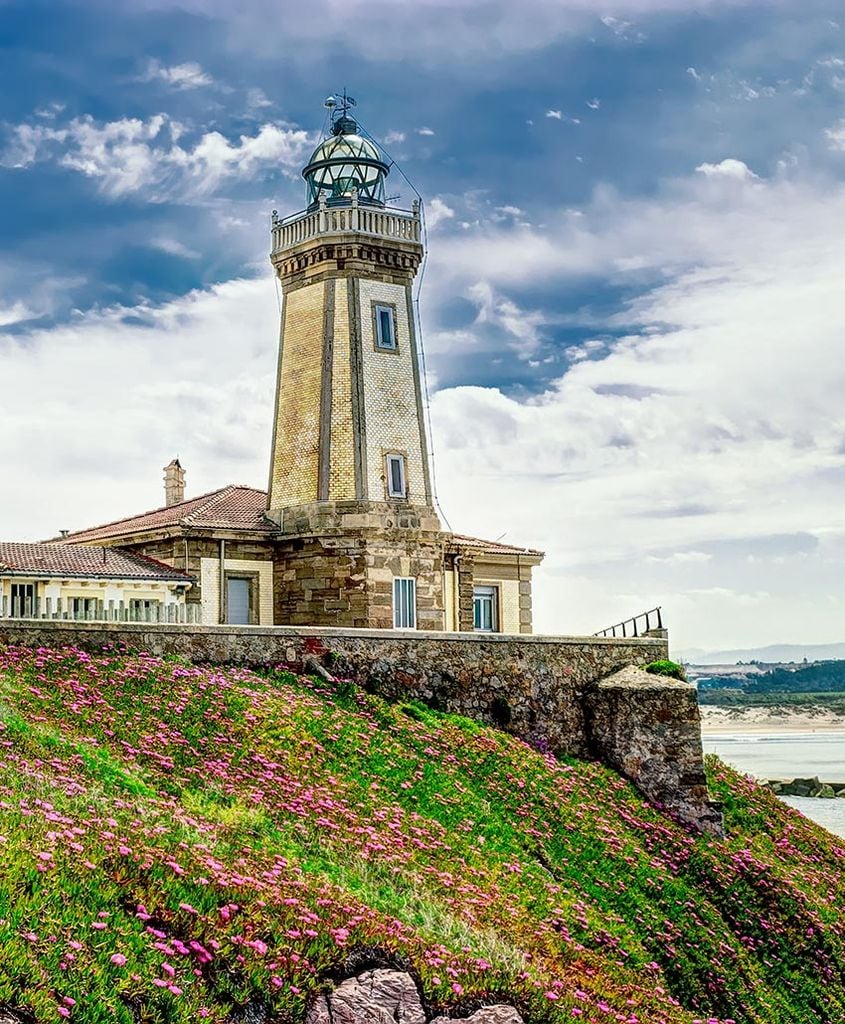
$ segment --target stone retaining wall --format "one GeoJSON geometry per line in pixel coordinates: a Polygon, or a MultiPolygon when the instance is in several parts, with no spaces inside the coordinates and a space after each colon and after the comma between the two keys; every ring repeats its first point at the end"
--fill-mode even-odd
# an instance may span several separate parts
{"type": "Polygon", "coordinates": [[[410,632],[336,629],[326,627],[178,626],[0,620],[0,642],[39,646],[76,645],[90,650],[114,643],[160,655],[177,654],[198,662],[258,667],[281,663],[305,672],[316,667],[394,700],[420,699],[430,705],[495,725],[543,749],[579,757],[597,756],[628,776],[650,798],[679,812],[688,799],[696,806],[684,817],[694,824],[701,815],[703,769],[698,711],[694,687],[637,673],[620,688],[601,684],[620,670],[668,657],[666,635],[634,638],[512,636],[495,634],[410,632]],[[660,765],[683,764],[683,770],[660,770],[660,765]],[[626,744],[641,753],[625,757],[626,744]]]}

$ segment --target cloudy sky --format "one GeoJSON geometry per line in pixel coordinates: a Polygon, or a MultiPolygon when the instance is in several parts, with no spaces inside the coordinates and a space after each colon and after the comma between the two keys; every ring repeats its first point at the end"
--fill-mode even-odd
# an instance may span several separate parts
{"type": "MultiPolygon", "coordinates": [[[[841,0],[621,0],[603,5],[591,0],[311,0],[108,0],[0,0],[0,537],[33,540],[161,504],[161,467],[178,453],[194,494],[231,482],[266,486],[279,307],[267,257],[269,211],[292,212],[304,206],[300,168],[321,131],[325,94],[348,87],[362,120],[425,197],[430,251],[421,296],[439,500],[452,529],[547,550],[535,587],[536,628],[548,632],[589,632],[658,603],[664,607],[676,650],[845,639],[845,17],[841,0]]],[[[402,206],[414,196],[397,171],[388,181],[402,206]]]]}

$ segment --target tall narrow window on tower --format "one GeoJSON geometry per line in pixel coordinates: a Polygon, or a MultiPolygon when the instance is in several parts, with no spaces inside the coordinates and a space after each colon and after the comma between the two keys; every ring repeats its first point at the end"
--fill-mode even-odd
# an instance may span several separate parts
{"type": "Polygon", "coordinates": [[[386,459],[387,481],[387,492],[389,497],[406,498],[406,485],[405,462],[404,456],[400,454],[387,454],[386,459]]]}
{"type": "Polygon", "coordinates": [[[375,316],[376,338],[376,347],[380,349],[393,350],[397,348],[394,310],[392,306],[384,305],[376,305],[374,310],[375,316]]]}

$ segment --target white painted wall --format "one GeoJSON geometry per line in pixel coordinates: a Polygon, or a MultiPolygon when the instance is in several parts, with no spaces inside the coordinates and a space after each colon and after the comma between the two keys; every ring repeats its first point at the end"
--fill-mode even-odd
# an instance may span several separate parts
{"type": "MultiPolygon", "coordinates": [[[[257,573],[259,590],[258,601],[259,625],[273,625],[273,564],[266,561],[225,558],[225,570],[231,572],[257,573]]],[[[202,596],[202,623],[207,624],[217,624],[220,620],[220,559],[203,557],[201,561],[200,577],[202,596]]]]}
{"type": "Polygon", "coordinates": [[[443,574],[444,599],[445,617],[445,627],[446,631],[457,631],[456,612],[456,574],[454,570],[446,569],[443,574]]]}
{"type": "Polygon", "coordinates": [[[50,600],[51,614],[56,611],[57,601],[61,600],[63,612],[67,610],[67,602],[73,598],[93,598],[103,603],[107,611],[110,605],[116,609],[122,601],[126,606],[132,599],[157,601],[165,606],[185,604],[185,590],[172,583],[160,581],[103,580],[54,577],[46,579],[32,577],[17,576],[0,578],[0,604],[5,598],[7,610],[10,606],[13,583],[35,583],[42,613],[46,608],[46,600],[50,600]]]}

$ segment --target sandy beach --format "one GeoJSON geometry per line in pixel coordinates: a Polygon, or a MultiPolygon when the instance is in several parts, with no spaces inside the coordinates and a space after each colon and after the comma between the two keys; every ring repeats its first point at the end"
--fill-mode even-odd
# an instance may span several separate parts
{"type": "Polygon", "coordinates": [[[845,716],[838,715],[820,708],[816,711],[806,708],[798,710],[783,706],[739,708],[729,707],[701,706],[702,734],[715,736],[727,734],[822,733],[845,731],[845,716]]]}

